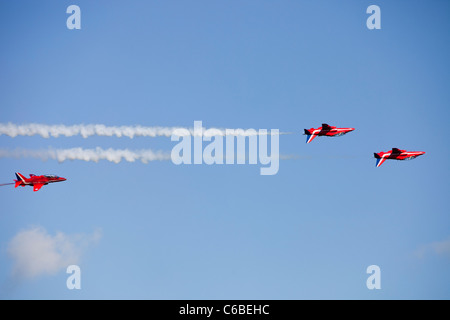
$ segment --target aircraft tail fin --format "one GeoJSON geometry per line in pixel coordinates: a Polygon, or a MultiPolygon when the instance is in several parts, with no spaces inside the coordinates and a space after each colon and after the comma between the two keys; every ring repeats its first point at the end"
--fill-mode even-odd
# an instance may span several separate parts
{"type": "Polygon", "coordinates": [[[376,165],[376,167],[379,167],[385,162],[386,158],[387,157],[379,157],[381,158],[377,158],[376,165]]]}
{"type": "Polygon", "coordinates": [[[20,180],[24,182],[25,184],[26,180],[25,182],[25,177],[21,174],[17,172],[15,173],[17,180],[20,180]]]}
{"type": "Polygon", "coordinates": [[[308,134],[306,140],[307,145],[309,143],[316,137],[318,136],[314,134],[310,135],[312,134],[308,134]]]}
{"type": "Polygon", "coordinates": [[[16,188],[21,185],[25,185],[25,178],[20,173],[16,172],[15,174],[17,179],[15,183],[15,188],[16,188]]]}

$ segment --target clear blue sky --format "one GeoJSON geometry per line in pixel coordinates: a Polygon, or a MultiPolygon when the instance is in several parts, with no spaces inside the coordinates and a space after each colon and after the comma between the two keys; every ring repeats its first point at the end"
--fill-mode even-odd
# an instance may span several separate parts
{"type": "MultiPolygon", "coordinates": [[[[450,241],[448,142],[450,58],[450,2],[444,1],[114,1],[0,1],[0,123],[88,124],[192,127],[194,120],[202,120],[206,127],[272,129],[297,133],[280,137],[280,153],[297,155],[299,159],[282,161],[277,176],[259,176],[259,165],[176,166],[170,162],[133,163],[40,161],[36,159],[0,159],[0,183],[11,182],[16,171],[26,174],[54,173],[67,178],[66,182],[43,187],[38,193],[29,188],[0,187],[0,297],[8,299],[119,299],[450,299],[450,257],[444,247],[450,241]],[[20,231],[39,226],[52,236],[60,232],[68,235],[89,234],[101,229],[100,241],[87,247],[81,258],[82,290],[67,290],[65,270],[11,283],[13,262],[8,252],[10,242],[20,231]],[[307,146],[302,129],[318,126],[324,122],[357,130],[339,139],[320,137],[307,146]],[[373,152],[387,151],[393,147],[427,153],[414,161],[388,161],[376,169],[373,152]],[[381,30],[366,29],[366,8],[373,3],[381,6],[381,30]],[[81,7],[81,30],[66,29],[66,8],[73,3],[81,7]],[[366,268],[373,264],[380,266],[382,290],[368,290],[366,268]],[[434,251],[436,243],[444,246],[443,252],[434,251]]],[[[175,143],[165,138],[59,137],[55,138],[0,136],[0,148],[114,148],[171,150],[175,143]]]]}

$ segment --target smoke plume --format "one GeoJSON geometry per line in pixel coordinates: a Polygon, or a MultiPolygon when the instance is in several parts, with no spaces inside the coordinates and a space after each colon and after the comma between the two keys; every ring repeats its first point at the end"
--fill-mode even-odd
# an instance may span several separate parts
{"type": "Polygon", "coordinates": [[[102,124],[72,125],[54,125],[38,124],[34,123],[19,125],[11,123],[0,123],[0,135],[6,135],[11,137],[24,136],[33,136],[38,135],[44,138],[48,138],[52,137],[56,138],[61,136],[70,137],[80,135],[85,139],[91,136],[126,137],[130,138],[139,137],[170,137],[173,135],[183,136],[188,135],[197,136],[201,134],[203,136],[219,136],[232,135],[239,136],[262,135],[257,130],[247,130],[239,129],[231,130],[212,128],[207,129],[203,127],[201,132],[192,128],[172,127],[149,127],[137,125],[135,126],[107,126],[102,124]]]}
{"type": "Polygon", "coordinates": [[[36,158],[44,161],[49,159],[56,160],[61,163],[67,160],[80,160],[97,162],[101,160],[105,160],[116,163],[120,163],[122,160],[130,162],[140,161],[145,164],[151,161],[156,161],[171,160],[170,153],[165,153],[161,151],[153,151],[148,149],[144,150],[133,151],[126,149],[103,149],[98,147],[94,149],[73,148],[67,149],[43,149],[39,150],[19,149],[12,150],[0,149],[0,158],[36,158]]]}

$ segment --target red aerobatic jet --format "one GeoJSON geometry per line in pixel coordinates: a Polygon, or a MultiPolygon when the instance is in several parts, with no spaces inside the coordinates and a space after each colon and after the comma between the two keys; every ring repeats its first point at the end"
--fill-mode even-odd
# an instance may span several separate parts
{"type": "Polygon", "coordinates": [[[310,143],[315,137],[320,136],[329,136],[334,137],[341,136],[355,130],[355,128],[338,128],[334,126],[330,126],[327,124],[322,124],[322,127],[320,127],[316,129],[312,128],[308,130],[304,128],[304,134],[307,135],[306,143],[310,143]]]}
{"type": "Polygon", "coordinates": [[[58,182],[62,181],[66,181],[66,179],[55,175],[45,175],[37,176],[33,174],[30,174],[30,178],[26,178],[21,174],[17,172],[15,174],[17,178],[17,180],[15,180],[15,187],[16,189],[19,185],[23,187],[27,185],[33,186],[33,191],[38,191],[41,187],[50,183],[58,182]]]}
{"type": "Polygon", "coordinates": [[[380,167],[382,164],[386,159],[403,160],[410,160],[415,158],[421,155],[425,154],[425,152],[419,151],[411,151],[401,150],[397,148],[392,148],[392,150],[386,152],[374,153],[374,157],[377,159],[376,166],[376,167],[380,167]]]}

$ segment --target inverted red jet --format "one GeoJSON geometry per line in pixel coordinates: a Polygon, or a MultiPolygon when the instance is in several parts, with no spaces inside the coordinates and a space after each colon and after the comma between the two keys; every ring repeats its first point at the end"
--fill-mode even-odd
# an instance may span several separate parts
{"type": "Polygon", "coordinates": [[[425,154],[425,152],[419,151],[411,151],[401,150],[397,148],[392,148],[392,150],[386,152],[374,153],[374,157],[377,159],[376,166],[376,167],[380,167],[382,164],[386,159],[403,160],[410,160],[415,158],[421,155],[425,154]]]}
{"type": "Polygon", "coordinates": [[[30,174],[30,178],[26,178],[21,174],[17,172],[15,174],[17,178],[17,180],[15,180],[15,187],[16,189],[19,185],[23,187],[27,185],[33,186],[33,190],[34,192],[39,191],[41,187],[50,183],[65,181],[66,181],[66,179],[55,175],[45,175],[37,176],[33,174],[30,174]]]}
{"type": "Polygon", "coordinates": [[[327,124],[322,124],[322,127],[320,127],[316,129],[312,128],[308,130],[304,128],[304,134],[307,135],[306,143],[310,143],[315,137],[320,136],[329,136],[334,137],[341,136],[355,130],[355,128],[338,128],[334,126],[330,126],[327,124]]]}

